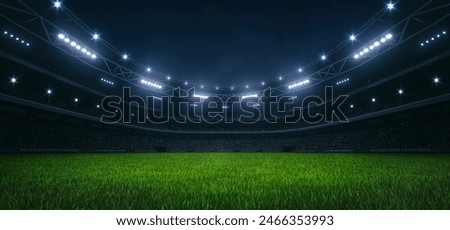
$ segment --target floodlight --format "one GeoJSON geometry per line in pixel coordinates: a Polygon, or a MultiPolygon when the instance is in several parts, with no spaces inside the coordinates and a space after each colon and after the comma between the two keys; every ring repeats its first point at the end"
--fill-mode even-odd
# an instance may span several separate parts
{"type": "Polygon", "coordinates": [[[65,35],[64,34],[60,34],[59,33],[58,38],[62,40],[65,39],[65,35]]]}
{"type": "Polygon", "coordinates": [[[13,84],[17,83],[17,78],[13,77],[10,79],[11,84],[12,83],[13,84]]]}
{"type": "Polygon", "coordinates": [[[79,46],[78,44],[76,47],[77,50],[80,50],[81,48],[80,44],[79,46]]]}
{"type": "Polygon", "coordinates": [[[202,85],[199,87],[203,89],[205,87],[202,85]]]}
{"type": "Polygon", "coordinates": [[[26,46],[30,46],[30,43],[27,43],[26,46]]]}
{"type": "Polygon", "coordinates": [[[265,82],[262,82],[261,85],[264,86],[265,84],[265,82]]]}
{"type": "Polygon", "coordinates": [[[6,31],[4,31],[4,34],[7,35],[9,33],[6,31]]]}
{"type": "Polygon", "coordinates": [[[356,36],[352,34],[352,35],[349,36],[349,37],[351,41],[355,41],[356,40],[356,36]]]}
{"type": "Polygon", "coordinates": [[[389,33],[390,34],[388,34],[384,37],[389,40],[390,39],[394,36],[393,35],[389,33]]]}
{"type": "Polygon", "coordinates": [[[377,42],[374,43],[374,46],[377,47],[381,44],[377,41],[377,42]]]}
{"type": "Polygon", "coordinates": [[[88,51],[86,53],[87,56],[91,56],[92,53],[88,51]]]}
{"type": "Polygon", "coordinates": [[[93,35],[93,39],[96,40],[98,40],[100,37],[100,35],[96,33],[93,35]]]}
{"type": "Polygon", "coordinates": [[[172,78],[169,76],[167,76],[167,80],[170,80],[172,78]]]}
{"type": "Polygon", "coordinates": [[[299,67],[298,72],[301,72],[299,73],[303,72],[302,68],[300,68],[299,67]]]}
{"type": "Polygon", "coordinates": [[[146,70],[147,72],[151,72],[151,68],[148,67],[146,70]]]}
{"type": "Polygon", "coordinates": [[[73,47],[77,46],[77,43],[73,41],[69,44],[73,47]]]}
{"type": "Polygon", "coordinates": [[[401,89],[399,89],[398,92],[399,95],[401,95],[405,92],[401,89]]]}
{"type": "Polygon", "coordinates": [[[324,60],[326,60],[327,57],[325,55],[321,55],[321,59],[324,60]]]}
{"type": "Polygon", "coordinates": [[[188,82],[186,82],[183,84],[188,85],[188,82]]]}
{"type": "Polygon", "coordinates": [[[432,37],[431,40],[434,41],[434,37],[432,37]]]}
{"type": "Polygon", "coordinates": [[[376,98],[372,98],[372,102],[376,102],[376,98]]]}
{"type": "Polygon", "coordinates": [[[86,53],[88,51],[84,48],[82,48],[81,51],[82,53],[86,53]]]}
{"type": "Polygon", "coordinates": [[[74,102],[78,102],[79,100],[80,99],[76,98],[75,97],[74,102]]]}
{"type": "Polygon", "coordinates": [[[283,79],[280,75],[278,79],[280,80],[284,80],[283,79]]]}
{"type": "Polygon", "coordinates": [[[96,108],[100,108],[100,105],[96,105],[96,108]]]}
{"type": "Polygon", "coordinates": [[[53,2],[55,8],[60,9],[58,8],[62,7],[62,3],[61,2],[57,0],[58,1],[53,2]]]}
{"type": "Polygon", "coordinates": [[[216,90],[219,90],[219,87],[216,87],[216,90]]]}
{"type": "Polygon", "coordinates": [[[49,95],[53,94],[52,93],[52,90],[50,89],[49,89],[45,92],[49,95]]]}
{"type": "Polygon", "coordinates": [[[361,56],[363,56],[365,54],[362,50],[359,54],[361,56]]]}
{"type": "Polygon", "coordinates": [[[231,90],[234,90],[234,87],[231,87],[231,90]]]}
{"type": "Polygon", "coordinates": [[[92,59],[96,59],[97,57],[97,55],[96,54],[92,54],[91,57],[92,59]]]}
{"type": "Polygon", "coordinates": [[[127,60],[128,59],[128,55],[126,54],[125,53],[122,57],[122,59],[127,60]]]}
{"type": "Polygon", "coordinates": [[[433,81],[435,82],[433,83],[439,83],[440,81],[440,79],[436,76],[433,81]]]}
{"type": "Polygon", "coordinates": [[[386,41],[386,38],[381,38],[380,42],[383,43],[387,42],[386,41]]]}
{"type": "Polygon", "coordinates": [[[368,48],[371,50],[372,50],[376,47],[372,45],[368,48]]]}
{"type": "Polygon", "coordinates": [[[395,9],[395,3],[390,2],[386,4],[388,5],[386,6],[388,10],[392,10],[395,9]]]}
{"type": "Polygon", "coordinates": [[[247,84],[246,86],[247,90],[249,87],[247,84]]]}
{"type": "Polygon", "coordinates": [[[350,108],[352,108],[353,110],[354,106],[353,103],[352,105],[351,103],[350,108]]]}
{"type": "Polygon", "coordinates": [[[443,31],[442,34],[446,35],[446,31],[443,31]]]}

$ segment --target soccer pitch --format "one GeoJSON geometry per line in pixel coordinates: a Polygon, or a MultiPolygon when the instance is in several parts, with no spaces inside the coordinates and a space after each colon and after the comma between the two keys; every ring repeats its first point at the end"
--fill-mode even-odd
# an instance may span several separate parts
{"type": "Polygon", "coordinates": [[[10,154],[0,155],[0,209],[184,209],[366,209],[450,209],[450,154],[368,154],[268,153],[155,153],[139,154],[135,153],[123,154],[10,154]]]}

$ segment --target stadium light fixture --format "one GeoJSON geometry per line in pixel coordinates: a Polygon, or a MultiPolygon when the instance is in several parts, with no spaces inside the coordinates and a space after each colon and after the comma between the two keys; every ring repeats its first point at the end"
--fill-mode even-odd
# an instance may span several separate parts
{"type": "Polygon", "coordinates": [[[372,98],[371,100],[374,104],[376,102],[376,98],[372,98]]]}
{"type": "Polygon", "coordinates": [[[301,69],[300,67],[298,70],[299,73],[302,73],[303,71],[302,67],[301,69]]]}
{"type": "MultiPolygon", "coordinates": [[[[70,39],[68,35],[61,33],[60,32],[57,36],[58,39],[66,43],[79,52],[85,54],[92,59],[96,59],[97,57],[97,55],[92,51],[78,43],[72,39],[70,39]]],[[[28,47],[28,42],[27,45],[28,47]]]]}
{"type": "Polygon", "coordinates": [[[352,109],[355,107],[353,106],[355,105],[351,104],[350,107],[352,109]]]}
{"type": "Polygon", "coordinates": [[[246,87],[247,90],[249,87],[249,85],[244,86],[246,87]]]}
{"type": "Polygon", "coordinates": [[[336,85],[340,85],[345,83],[351,80],[349,78],[345,78],[347,79],[344,79],[340,81],[337,82],[336,85]]]}
{"type": "Polygon", "coordinates": [[[252,98],[256,98],[259,96],[256,94],[249,94],[251,95],[247,95],[241,96],[241,99],[252,98]]]}
{"type": "Polygon", "coordinates": [[[13,34],[7,31],[4,31],[4,35],[7,36],[9,35],[9,38],[13,39],[14,41],[18,42],[23,45],[30,46],[30,43],[26,42],[25,40],[21,39],[17,36],[16,36],[13,34]]]}
{"type": "Polygon", "coordinates": [[[442,35],[441,33],[436,34],[436,36],[434,37],[432,37],[426,40],[421,42],[420,45],[421,47],[425,47],[424,46],[431,43],[432,42],[437,40],[446,35],[446,31],[442,31],[442,35]]]}
{"type": "Polygon", "coordinates": [[[126,61],[127,59],[128,61],[129,56],[127,54],[123,54],[122,59],[126,61]]]}
{"type": "Polygon", "coordinates": [[[440,78],[436,76],[433,80],[434,83],[437,84],[440,82],[440,78]]]}
{"type": "Polygon", "coordinates": [[[395,9],[395,3],[390,2],[386,4],[387,9],[391,11],[395,9]]]}
{"type": "Polygon", "coordinates": [[[53,2],[54,7],[57,9],[61,8],[62,6],[62,2],[61,2],[57,0],[58,1],[53,2]]]}
{"type": "Polygon", "coordinates": [[[262,82],[261,85],[264,86],[265,84],[265,82],[262,82]]]}
{"type": "Polygon", "coordinates": [[[370,44],[368,44],[359,51],[352,55],[354,59],[359,59],[361,58],[372,51],[373,51],[377,48],[381,46],[380,45],[387,42],[393,38],[393,34],[389,33],[385,35],[383,35],[378,41],[378,39],[374,42],[370,44]]]}
{"type": "Polygon", "coordinates": [[[234,90],[234,87],[233,86],[229,89],[234,90]]]}
{"type": "Polygon", "coordinates": [[[216,90],[219,90],[219,87],[215,87],[216,90]]]}
{"type": "Polygon", "coordinates": [[[13,85],[17,83],[17,78],[13,76],[10,80],[10,81],[13,85]]]}
{"type": "Polygon", "coordinates": [[[151,68],[147,67],[146,72],[150,73],[151,72],[151,68]]]}
{"type": "Polygon", "coordinates": [[[78,100],[80,99],[76,98],[75,97],[74,102],[78,103],[80,101],[78,100]]]}
{"type": "Polygon", "coordinates": [[[96,33],[93,34],[93,39],[96,41],[100,39],[100,35],[96,33]]]}
{"type": "Polygon", "coordinates": [[[287,87],[290,89],[296,88],[307,84],[311,81],[308,79],[304,80],[290,85],[287,87]]]}
{"type": "Polygon", "coordinates": [[[47,95],[51,95],[53,93],[51,89],[47,89],[46,93],[47,95]]]}
{"type": "Polygon", "coordinates": [[[282,78],[284,77],[280,76],[278,78],[280,81],[284,79],[282,78]]]}
{"type": "Polygon", "coordinates": [[[321,60],[324,61],[327,59],[326,55],[321,55],[321,60]]]}
{"type": "Polygon", "coordinates": [[[352,41],[352,42],[356,40],[356,36],[353,34],[349,36],[350,41],[352,41]]]}
{"type": "Polygon", "coordinates": [[[403,89],[399,89],[398,92],[399,95],[403,95],[404,94],[404,90],[403,89]]]}
{"type": "Polygon", "coordinates": [[[171,80],[171,77],[169,76],[167,76],[167,80],[171,80]]]}
{"type": "Polygon", "coordinates": [[[202,85],[199,87],[202,89],[205,87],[202,85]]]}
{"type": "Polygon", "coordinates": [[[101,77],[101,81],[108,84],[112,85],[116,84],[115,83],[109,80],[102,78],[101,77]]]}
{"type": "Polygon", "coordinates": [[[201,99],[205,99],[209,98],[209,96],[197,94],[193,94],[195,95],[192,97],[196,97],[201,99]]]}
{"type": "Polygon", "coordinates": [[[188,85],[188,82],[184,82],[184,85],[188,85]]]}
{"type": "Polygon", "coordinates": [[[161,89],[162,89],[162,86],[156,83],[148,81],[149,80],[141,79],[141,83],[154,88],[161,89]]]}

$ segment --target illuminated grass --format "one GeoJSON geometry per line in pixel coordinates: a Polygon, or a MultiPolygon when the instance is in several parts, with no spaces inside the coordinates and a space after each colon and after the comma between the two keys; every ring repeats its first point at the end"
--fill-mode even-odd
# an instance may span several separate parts
{"type": "Polygon", "coordinates": [[[0,155],[0,209],[450,209],[450,155],[441,154],[322,154],[255,153],[152,153],[150,154],[52,154],[0,155]]]}

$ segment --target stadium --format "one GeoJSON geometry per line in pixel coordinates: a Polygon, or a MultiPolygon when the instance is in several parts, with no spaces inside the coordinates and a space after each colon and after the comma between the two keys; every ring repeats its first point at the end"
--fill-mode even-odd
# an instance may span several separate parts
{"type": "MultiPolygon", "coordinates": [[[[139,47],[129,51],[116,47],[133,46],[109,37],[94,28],[95,20],[84,20],[89,3],[70,1],[33,1],[15,0],[0,3],[0,74],[0,174],[0,209],[120,209],[154,209],[158,210],[201,209],[301,210],[338,209],[450,209],[450,119],[450,39],[448,32],[450,21],[450,3],[444,0],[384,2],[374,1],[375,9],[368,9],[363,21],[352,21],[350,12],[339,13],[354,23],[352,31],[337,31],[336,35],[323,32],[333,27],[333,20],[307,21],[324,29],[301,34],[312,42],[320,35],[332,45],[303,58],[284,65],[280,74],[253,63],[237,63],[263,69],[254,76],[237,76],[231,80],[214,73],[194,77],[170,74],[139,58],[139,47]]],[[[133,38],[164,44],[157,33],[133,38]]],[[[212,68],[219,66],[212,57],[205,66],[212,68]]],[[[260,8],[251,6],[249,15],[257,13],[260,8]]],[[[203,67],[192,67],[194,73],[203,67]]]]}

